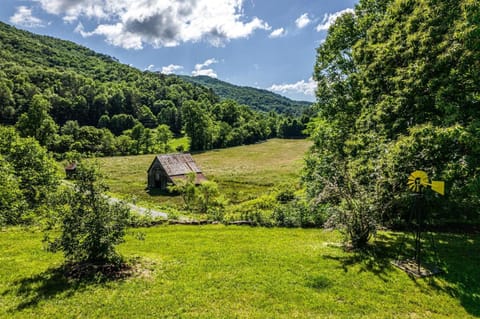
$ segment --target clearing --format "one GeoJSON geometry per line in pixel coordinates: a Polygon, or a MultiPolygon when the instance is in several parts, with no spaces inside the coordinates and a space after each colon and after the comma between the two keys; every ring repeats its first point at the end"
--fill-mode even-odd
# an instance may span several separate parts
{"type": "MultiPolygon", "coordinates": [[[[192,154],[195,161],[201,168],[206,177],[217,182],[222,193],[234,203],[240,202],[257,197],[280,183],[298,183],[299,175],[303,165],[303,158],[311,143],[310,141],[301,139],[272,139],[265,142],[252,145],[235,147],[192,154]]],[[[97,158],[112,195],[129,201],[133,201],[144,207],[161,210],[181,203],[181,199],[177,196],[173,196],[156,191],[147,192],[147,170],[156,155],[151,154],[147,155],[97,158]]]]}

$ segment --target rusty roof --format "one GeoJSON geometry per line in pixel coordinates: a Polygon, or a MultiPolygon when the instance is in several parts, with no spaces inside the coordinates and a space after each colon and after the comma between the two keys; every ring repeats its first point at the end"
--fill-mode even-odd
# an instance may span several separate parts
{"type": "MultiPolygon", "coordinates": [[[[177,154],[173,154],[157,155],[156,158],[160,163],[164,169],[167,175],[170,176],[185,175],[192,172],[199,174],[201,171],[194,161],[192,156],[188,153],[179,153],[177,154]]],[[[153,166],[150,166],[149,170],[150,172],[150,168],[153,166]]],[[[153,165],[155,161],[151,164],[153,165]]]]}

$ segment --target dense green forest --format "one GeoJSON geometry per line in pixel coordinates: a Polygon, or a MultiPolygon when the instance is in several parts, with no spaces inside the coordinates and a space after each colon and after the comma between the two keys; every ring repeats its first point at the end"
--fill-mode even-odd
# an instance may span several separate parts
{"type": "Polygon", "coordinates": [[[59,154],[71,151],[87,154],[105,155],[126,154],[135,154],[165,151],[166,141],[173,136],[187,135],[191,140],[192,151],[252,143],[272,137],[300,137],[308,119],[256,111],[233,100],[222,100],[210,89],[189,83],[177,77],[142,71],[120,63],[111,57],[100,54],[70,42],[37,35],[0,23],[0,124],[16,125],[22,136],[32,136],[49,149],[59,154]]]}
{"type": "Polygon", "coordinates": [[[238,86],[229,83],[207,76],[196,76],[194,77],[181,75],[179,77],[189,82],[196,83],[211,89],[223,100],[230,99],[249,106],[256,110],[265,112],[274,111],[277,113],[301,116],[304,112],[308,112],[309,108],[312,103],[304,101],[293,101],[287,98],[269,91],[250,87],[238,86]]]}
{"type": "Polygon", "coordinates": [[[314,74],[318,84],[316,109],[317,115],[309,126],[314,145],[308,156],[304,177],[309,197],[317,203],[329,203],[332,215],[349,218],[354,227],[370,229],[377,220],[394,224],[408,218],[412,197],[406,186],[407,178],[414,170],[425,170],[432,180],[446,181],[447,194],[442,197],[425,188],[426,206],[434,223],[478,223],[480,199],[480,7],[476,0],[425,0],[417,1],[395,0],[361,0],[353,13],[344,14],[330,28],[325,42],[318,48],[314,74]]]}

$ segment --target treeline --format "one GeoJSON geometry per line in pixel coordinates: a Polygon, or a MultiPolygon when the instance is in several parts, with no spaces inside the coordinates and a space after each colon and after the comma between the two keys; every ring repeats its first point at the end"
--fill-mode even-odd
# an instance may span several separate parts
{"type": "Polygon", "coordinates": [[[219,98],[211,89],[185,82],[176,76],[167,76],[141,71],[119,63],[113,58],[99,54],[70,42],[32,34],[0,23],[0,124],[16,125],[22,136],[33,136],[49,149],[59,153],[74,150],[83,153],[102,155],[127,154],[137,154],[157,151],[164,146],[157,143],[167,136],[190,136],[193,149],[198,150],[251,143],[270,137],[300,137],[308,119],[254,111],[233,101],[220,102],[219,98]],[[233,115],[227,118],[220,115],[226,104],[233,115]],[[205,130],[204,136],[199,135],[200,130],[205,130]]]}
{"type": "Polygon", "coordinates": [[[372,232],[376,223],[398,224],[408,219],[412,198],[406,184],[408,176],[415,170],[425,170],[431,179],[446,181],[447,196],[436,196],[425,187],[426,212],[433,223],[478,223],[480,202],[480,63],[480,7],[477,1],[463,0],[381,1],[361,0],[353,13],[343,14],[330,28],[325,42],[318,49],[314,75],[318,85],[317,117],[309,126],[314,145],[307,160],[304,177],[309,196],[316,204],[328,205],[332,216],[350,224],[350,230],[359,234],[372,232]]]}

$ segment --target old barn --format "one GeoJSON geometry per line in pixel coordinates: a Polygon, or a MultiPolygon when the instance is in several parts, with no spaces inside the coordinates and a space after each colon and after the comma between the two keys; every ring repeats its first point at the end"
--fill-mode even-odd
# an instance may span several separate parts
{"type": "Polygon", "coordinates": [[[180,153],[174,154],[157,155],[154,159],[147,172],[148,174],[148,188],[158,188],[165,190],[168,184],[175,184],[175,181],[179,179],[186,179],[188,173],[195,173],[196,177],[195,183],[199,184],[207,179],[206,178],[189,153],[180,153]]]}

